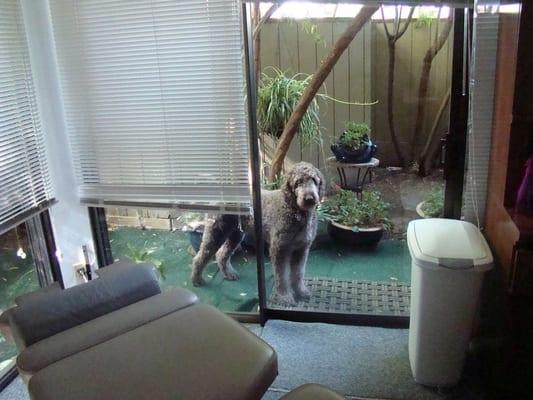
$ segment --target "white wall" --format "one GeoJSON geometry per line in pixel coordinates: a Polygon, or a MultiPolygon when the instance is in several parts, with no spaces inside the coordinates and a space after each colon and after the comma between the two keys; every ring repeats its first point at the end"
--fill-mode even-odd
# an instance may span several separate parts
{"type": "Polygon", "coordinates": [[[52,207],[50,211],[62,274],[66,287],[82,282],[76,275],[74,264],[83,263],[82,245],[88,245],[90,259],[94,262],[94,249],[87,207],[80,205],[71,160],[59,81],[58,76],[48,0],[21,0],[27,36],[29,42],[31,63],[49,158],[50,172],[58,204],[52,207]]]}

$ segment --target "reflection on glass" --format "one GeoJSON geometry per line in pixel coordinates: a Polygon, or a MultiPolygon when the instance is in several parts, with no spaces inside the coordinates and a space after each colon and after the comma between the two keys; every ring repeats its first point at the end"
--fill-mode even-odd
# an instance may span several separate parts
{"type": "MultiPolygon", "coordinates": [[[[29,247],[27,234],[24,223],[1,236],[0,243],[0,313],[15,305],[15,298],[21,295],[39,289],[38,279],[32,255],[29,247]]],[[[17,354],[16,346],[12,342],[7,342],[3,335],[0,335],[0,375],[4,374],[14,365],[14,361],[17,354]]]]}
{"type": "Polygon", "coordinates": [[[186,288],[197,294],[201,301],[228,312],[257,312],[258,301],[257,286],[257,267],[252,239],[245,237],[242,244],[237,249],[231,259],[232,264],[239,276],[238,280],[225,280],[213,256],[209,261],[202,274],[205,285],[194,286],[191,277],[193,258],[198,250],[203,236],[205,225],[213,220],[214,216],[202,213],[190,212],[177,215],[165,210],[131,209],[107,209],[106,212],[113,257],[117,259],[128,258],[136,262],[148,261],[154,264],[160,272],[163,290],[176,287],[186,288]]]}

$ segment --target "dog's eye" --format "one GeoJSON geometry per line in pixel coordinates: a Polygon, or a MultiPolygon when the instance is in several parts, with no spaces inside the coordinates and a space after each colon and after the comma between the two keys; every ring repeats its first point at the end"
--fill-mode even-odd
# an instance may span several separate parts
{"type": "Polygon", "coordinates": [[[312,179],[315,185],[318,186],[319,186],[320,182],[319,182],[318,178],[313,177],[312,179]]]}

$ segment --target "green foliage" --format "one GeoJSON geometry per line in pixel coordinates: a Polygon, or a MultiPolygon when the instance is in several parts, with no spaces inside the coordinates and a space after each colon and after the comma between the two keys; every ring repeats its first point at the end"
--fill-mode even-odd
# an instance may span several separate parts
{"type": "Polygon", "coordinates": [[[147,248],[147,243],[146,240],[144,244],[141,248],[137,248],[128,243],[127,245],[128,251],[126,257],[136,263],[150,262],[155,266],[163,280],[167,279],[166,278],[166,265],[160,260],[152,256],[156,249],[154,248],[147,248]]]}
{"type": "Polygon", "coordinates": [[[443,215],[444,203],[444,190],[441,186],[432,190],[424,201],[423,206],[422,204],[421,208],[423,212],[426,217],[440,217],[443,215]]]}
{"type": "Polygon", "coordinates": [[[432,15],[425,13],[421,12],[416,20],[414,24],[415,29],[428,28],[429,28],[435,19],[436,18],[432,15]]]}
{"type": "Polygon", "coordinates": [[[12,306],[16,297],[39,289],[39,284],[35,267],[35,263],[28,248],[27,258],[23,259],[16,256],[16,248],[2,248],[0,251],[0,292],[3,296],[0,296],[0,310],[4,310],[12,306]]]}
{"type": "Polygon", "coordinates": [[[346,123],[346,128],[339,140],[339,143],[354,150],[359,149],[363,144],[367,142],[370,135],[370,129],[368,125],[364,123],[356,123],[351,121],[346,123]]]}
{"type": "Polygon", "coordinates": [[[392,224],[388,212],[390,205],[383,200],[379,192],[371,191],[367,191],[363,192],[361,201],[358,199],[355,193],[349,190],[340,189],[338,193],[326,199],[319,207],[319,214],[321,218],[333,221],[343,225],[351,227],[355,230],[359,227],[374,227],[382,225],[386,229],[392,229],[392,224]]]}
{"type": "MultiPolygon", "coordinates": [[[[257,115],[260,132],[276,139],[279,139],[288,120],[301,97],[311,78],[311,75],[298,74],[288,78],[283,71],[273,68],[275,73],[272,77],[263,73],[260,83],[258,93],[257,115]]],[[[316,99],[313,99],[302,119],[299,127],[298,134],[300,140],[303,145],[308,145],[314,143],[320,144],[322,140],[320,129],[319,112],[319,107],[316,99]]]]}
{"type": "Polygon", "coordinates": [[[304,20],[302,23],[302,27],[305,33],[311,36],[316,44],[322,45],[324,46],[327,44],[322,36],[318,31],[318,25],[308,20],[304,20]]]}
{"type": "Polygon", "coordinates": [[[177,220],[184,224],[188,224],[197,221],[202,221],[205,219],[205,215],[203,213],[193,212],[187,212],[182,214],[177,217],[177,220]]]}
{"type": "Polygon", "coordinates": [[[282,176],[277,176],[275,180],[271,182],[269,182],[267,178],[263,175],[261,185],[262,183],[262,188],[268,190],[274,190],[281,189],[281,188],[285,182],[285,178],[282,176]]]}

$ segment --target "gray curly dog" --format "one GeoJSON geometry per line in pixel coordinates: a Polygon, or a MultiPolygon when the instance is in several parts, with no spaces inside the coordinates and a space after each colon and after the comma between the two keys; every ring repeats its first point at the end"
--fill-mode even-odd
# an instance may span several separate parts
{"type": "MultiPolygon", "coordinates": [[[[316,236],[317,224],[316,208],[325,190],[325,180],[321,172],[310,163],[300,162],[292,167],[286,174],[286,181],[280,190],[262,190],[263,236],[269,247],[274,276],[274,289],[271,301],[281,305],[293,305],[299,300],[306,300],[310,298],[310,292],[303,281],[306,262],[310,247],[316,236]]],[[[216,261],[225,279],[236,280],[240,277],[231,265],[230,258],[242,240],[244,232],[253,232],[253,217],[242,218],[239,225],[239,215],[221,215],[206,225],[200,249],[193,260],[192,281],[195,286],[203,285],[202,271],[212,256],[216,254],[216,261]]]]}

